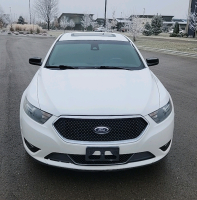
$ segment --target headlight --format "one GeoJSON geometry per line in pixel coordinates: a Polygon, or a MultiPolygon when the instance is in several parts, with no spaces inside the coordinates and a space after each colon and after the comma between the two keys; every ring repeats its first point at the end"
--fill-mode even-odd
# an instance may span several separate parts
{"type": "Polygon", "coordinates": [[[32,104],[31,105],[25,97],[24,104],[24,110],[28,116],[37,122],[41,124],[44,124],[52,115],[41,110],[35,107],[32,104]]]}
{"type": "Polygon", "coordinates": [[[170,99],[169,102],[164,106],[156,111],[153,112],[148,115],[157,123],[159,123],[166,119],[170,114],[172,110],[172,105],[170,99]]]}

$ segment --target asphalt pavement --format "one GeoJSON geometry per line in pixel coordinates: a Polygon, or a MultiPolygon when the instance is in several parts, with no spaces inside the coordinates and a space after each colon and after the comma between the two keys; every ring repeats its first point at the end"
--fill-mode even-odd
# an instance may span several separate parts
{"type": "Polygon", "coordinates": [[[175,108],[175,125],[174,138],[171,151],[166,158],[156,164],[144,167],[131,169],[123,171],[105,172],[85,172],[56,168],[43,165],[36,162],[27,155],[23,147],[20,133],[19,120],[19,112],[20,100],[23,92],[28,85],[39,67],[27,64],[30,57],[38,56],[44,58],[49,48],[54,41],[54,38],[40,38],[13,36],[6,36],[0,35],[0,106],[1,110],[0,121],[0,200],[46,200],[98,199],[129,199],[142,200],[147,199],[152,200],[175,199],[180,200],[184,199],[191,200],[197,199],[197,118],[197,64],[196,59],[145,51],[141,51],[145,58],[152,57],[158,57],[160,60],[160,65],[151,67],[151,69],[161,81],[168,90],[172,96],[175,108]]]}

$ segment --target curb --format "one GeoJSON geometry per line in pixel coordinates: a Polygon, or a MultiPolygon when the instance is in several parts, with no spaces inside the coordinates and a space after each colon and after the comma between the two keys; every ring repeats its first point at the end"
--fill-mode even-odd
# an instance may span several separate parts
{"type": "Polygon", "coordinates": [[[197,42],[197,39],[195,38],[191,38],[187,37],[189,38],[179,37],[171,37],[167,36],[169,37],[162,36],[164,37],[160,36],[145,36],[141,35],[143,36],[139,36],[139,38],[146,39],[148,38],[146,37],[148,37],[152,39],[156,39],[169,40],[169,41],[172,40],[177,41],[192,42],[197,42]]]}
{"type": "Polygon", "coordinates": [[[150,51],[163,53],[168,54],[180,56],[186,57],[195,58],[197,59],[197,54],[185,52],[177,51],[170,50],[166,49],[162,49],[154,48],[143,46],[138,46],[137,45],[138,49],[143,50],[148,50],[150,51]]]}
{"type": "Polygon", "coordinates": [[[23,34],[18,34],[18,35],[11,33],[13,34],[1,34],[0,32],[0,36],[12,36],[16,37],[14,36],[19,37],[27,37],[42,38],[55,38],[55,36],[47,35],[39,35],[25,34],[27,35],[23,34]]]}

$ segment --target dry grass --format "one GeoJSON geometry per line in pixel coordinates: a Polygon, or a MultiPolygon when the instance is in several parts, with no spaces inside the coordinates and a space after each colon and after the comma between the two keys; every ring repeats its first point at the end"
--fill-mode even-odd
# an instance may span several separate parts
{"type": "MultiPolygon", "coordinates": [[[[167,33],[162,33],[157,36],[145,36],[141,35],[138,37],[136,43],[135,41],[136,46],[142,46],[152,48],[163,49],[177,51],[192,53],[197,54],[197,38],[189,38],[169,37],[169,34],[167,33]]],[[[127,32],[124,34],[126,35],[132,39],[127,32]]]]}
{"type": "Polygon", "coordinates": [[[165,49],[169,50],[185,52],[192,53],[197,53],[197,43],[196,39],[194,42],[185,41],[175,40],[163,40],[144,38],[140,38],[134,43],[138,46],[143,46],[152,48],[165,49]]]}
{"type": "MultiPolygon", "coordinates": [[[[13,27],[14,31],[29,31],[33,30],[33,32],[37,32],[38,28],[40,31],[41,32],[42,32],[42,28],[41,27],[37,25],[27,24],[21,25],[23,24],[12,24],[12,29],[13,27]]],[[[10,25],[8,28],[10,29],[10,25]]]]}
{"type": "MultiPolygon", "coordinates": [[[[197,53],[197,42],[196,38],[171,38],[168,33],[162,33],[158,36],[149,37],[145,36],[140,36],[138,37],[136,42],[134,43],[138,46],[143,46],[153,48],[164,49],[178,51],[192,53],[197,53]]],[[[48,34],[56,37],[65,32],[63,30],[58,30],[56,31],[48,31],[48,34]]],[[[128,36],[128,33],[126,33],[124,34],[128,36]]],[[[65,30],[67,31],[66,32],[71,32],[69,31],[65,30]]],[[[121,33],[119,32],[118,32],[116,33],[121,33]]]]}

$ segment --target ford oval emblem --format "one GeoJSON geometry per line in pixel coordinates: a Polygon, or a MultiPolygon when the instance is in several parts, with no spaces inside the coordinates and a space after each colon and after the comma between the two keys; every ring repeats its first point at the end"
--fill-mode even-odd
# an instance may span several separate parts
{"type": "Polygon", "coordinates": [[[97,134],[106,134],[110,132],[110,129],[107,127],[102,126],[94,128],[94,132],[97,134]]]}

